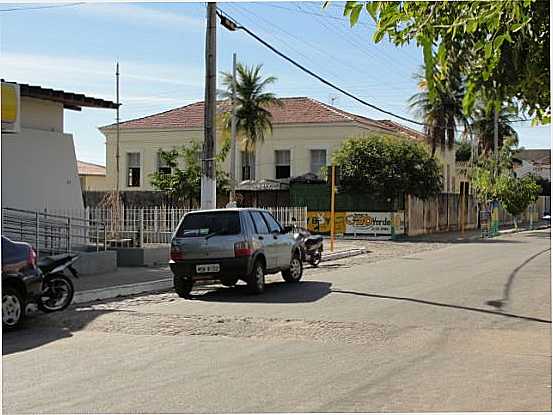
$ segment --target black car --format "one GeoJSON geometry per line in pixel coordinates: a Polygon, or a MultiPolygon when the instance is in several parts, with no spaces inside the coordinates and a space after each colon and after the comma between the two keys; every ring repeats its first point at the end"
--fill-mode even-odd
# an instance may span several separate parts
{"type": "Polygon", "coordinates": [[[32,302],[40,295],[42,288],[42,275],[37,266],[36,259],[36,254],[33,249],[28,243],[20,242],[16,242],[2,236],[1,241],[2,281],[2,324],[4,329],[11,329],[17,327],[25,316],[25,310],[28,304],[32,302]]]}

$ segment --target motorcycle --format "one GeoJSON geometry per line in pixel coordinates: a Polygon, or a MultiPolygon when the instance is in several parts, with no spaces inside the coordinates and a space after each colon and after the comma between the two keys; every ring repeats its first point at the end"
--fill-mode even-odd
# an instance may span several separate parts
{"type": "Polygon", "coordinates": [[[323,237],[319,235],[312,235],[307,229],[300,227],[294,225],[292,228],[293,236],[300,247],[302,255],[302,261],[310,263],[312,266],[317,267],[321,261],[323,248],[323,237]]]}
{"type": "Polygon", "coordinates": [[[76,254],[61,254],[50,256],[40,260],[37,265],[43,275],[42,290],[36,301],[38,308],[42,311],[47,313],[64,310],[71,304],[75,292],[73,283],[65,273],[66,268],[76,278],[78,278],[77,270],[71,265],[80,257],[76,254]]]}

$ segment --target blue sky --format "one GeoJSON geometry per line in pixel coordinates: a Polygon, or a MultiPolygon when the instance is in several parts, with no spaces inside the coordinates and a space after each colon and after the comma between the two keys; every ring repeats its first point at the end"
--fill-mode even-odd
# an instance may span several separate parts
{"type": "MultiPolygon", "coordinates": [[[[126,120],[163,111],[203,99],[205,20],[205,3],[87,3],[68,7],[0,13],[0,65],[2,77],[9,80],[88,94],[96,97],[115,100],[115,62],[119,59],[121,70],[121,119],[126,120]]],[[[376,45],[369,39],[373,29],[367,15],[362,18],[362,24],[352,28],[341,15],[342,3],[332,2],[329,9],[322,10],[320,2],[241,3],[219,3],[220,8],[285,53],[349,91],[385,109],[412,118],[405,101],[418,90],[413,76],[422,62],[421,51],[414,46],[397,48],[385,41],[376,45]]],[[[242,32],[229,32],[219,26],[217,42],[218,70],[230,71],[232,62],[232,53],[236,51],[239,60],[248,64],[263,64],[265,73],[279,78],[273,89],[279,96],[308,96],[349,111],[379,119],[390,117],[369,109],[304,74],[242,32]]],[[[65,111],[65,130],[73,134],[78,159],[103,164],[105,159],[104,137],[96,127],[114,122],[115,111],[84,108],[82,112],[65,111]]],[[[550,127],[530,127],[529,123],[517,123],[521,144],[528,148],[550,148],[550,127]]],[[[0,9],[9,9],[11,5],[3,4],[0,9]]],[[[17,3],[16,8],[31,6],[17,3]]]]}

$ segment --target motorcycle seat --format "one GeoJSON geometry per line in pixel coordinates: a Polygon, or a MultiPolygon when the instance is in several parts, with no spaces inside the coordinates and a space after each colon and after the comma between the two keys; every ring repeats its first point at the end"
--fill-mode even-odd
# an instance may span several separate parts
{"type": "Polygon", "coordinates": [[[63,253],[65,254],[60,254],[46,257],[39,260],[37,264],[43,273],[48,273],[60,265],[68,262],[78,255],[73,254],[69,254],[63,253]]]}

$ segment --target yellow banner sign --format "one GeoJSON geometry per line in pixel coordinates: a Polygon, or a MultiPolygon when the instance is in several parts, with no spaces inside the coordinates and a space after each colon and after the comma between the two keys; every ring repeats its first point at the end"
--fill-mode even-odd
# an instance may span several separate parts
{"type": "Polygon", "coordinates": [[[20,98],[19,85],[15,84],[2,82],[1,85],[1,129],[2,133],[18,133],[20,129],[20,98]]]}
{"type": "MultiPolygon", "coordinates": [[[[307,213],[307,226],[309,231],[315,233],[330,233],[330,211],[311,211],[307,213]]],[[[345,212],[335,212],[335,231],[337,234],[341,234],[345,233],[345,212]]]]}

